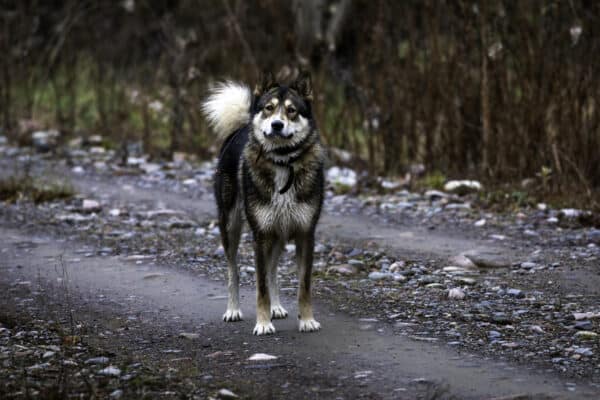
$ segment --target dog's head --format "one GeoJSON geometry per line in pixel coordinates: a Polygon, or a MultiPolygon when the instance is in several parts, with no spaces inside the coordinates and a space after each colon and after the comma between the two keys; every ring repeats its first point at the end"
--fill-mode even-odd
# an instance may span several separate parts
{"type": "Polygon", "coordinates": [[[261,82],[257,85],[254,91],[254,100],[252,110],[252,117],[253,135],[267,151],[281,147],[288,147],[300,143],[310,135],[314,129],[311,104],[313,94],[310,75],[306,73],[301,74],[295,81],[288,85],[279,83],[268,73],[263,75],[261,82]]]}

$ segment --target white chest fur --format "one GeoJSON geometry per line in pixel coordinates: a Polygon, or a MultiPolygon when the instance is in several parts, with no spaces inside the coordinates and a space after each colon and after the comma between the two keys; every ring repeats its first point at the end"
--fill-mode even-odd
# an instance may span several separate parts
{"type": "Polygon", "coordinates": [[[260,227],[264,231],[273,231],[279,234],[283,239],[287,239],[292,231],[300,230],[305,230],[309,228],[315,211],[313,207],[305,203],[300,203],[296,201],[296,191],[293,184],[285,193],[281,194],[278,192],[287,184],[289,177],[289,172],[287,167],[280,167],[275,167],[274,189],[273,196],[269,205],[261,206],[257,207],[255,211],[256,218],[260,227]]]}

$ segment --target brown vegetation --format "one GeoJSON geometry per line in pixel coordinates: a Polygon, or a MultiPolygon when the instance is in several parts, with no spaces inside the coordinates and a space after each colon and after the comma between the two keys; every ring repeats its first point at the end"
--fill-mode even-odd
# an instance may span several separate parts
{"type": "Polygon", "coordinates": [[[30,0],[0,4],[0,124],[9,137],[17,134],[18,121],[33,120],[71,135],[101,133],[118,145],[131,141],[143,141],[146,149],[157,155],[182,150],[206,154],[212,142],[197,106],[211,80],[226,77],[254,82],[260,69],[305,68],[313,72],[318,90],[314,106],[326,143],[349,150],[365,159],[371,172],[390,175],[404,173],[413,163],[424,163],[428,171],[442,171],[445,176],[473,176],[492,181],[510,181],[537,176],[537,183],[550,193],[571,190],[591,200],[600,186],[600,115],[598,111],[600,35],[600,4],[582,0],[507,1],[453,1],[317,0],[282,2],[278,0],[173,1],[129,0],[118,3],[74,0],[38,1],[30,0]]]}
{"type": "Polygon", "coordinates": [[[73,188],[67,183],[55,181],[48,182],[34,179],[28,176],[9,176],[11,177],[0,178],[0,201],[13,202],[24,200],[30,200],[36,203],[41,203],[63,199],[67,199],[73,197],[75,193],[73,188]]]}

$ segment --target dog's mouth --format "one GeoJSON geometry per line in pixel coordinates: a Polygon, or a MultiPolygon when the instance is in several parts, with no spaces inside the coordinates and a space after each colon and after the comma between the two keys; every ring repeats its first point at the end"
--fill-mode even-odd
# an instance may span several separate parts
{"type": "Polygon", "coordinates": [[[293,136],[293,132],[275,131],[268,132],[263,130],[263,134],[266,138],[271,139],[279,139],[288,140],[292,138],[293,136]]]}

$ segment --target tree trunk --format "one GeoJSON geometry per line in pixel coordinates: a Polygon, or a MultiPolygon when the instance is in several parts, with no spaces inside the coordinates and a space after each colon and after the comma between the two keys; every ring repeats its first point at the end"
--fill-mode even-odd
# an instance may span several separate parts
{"type": "Polygon", "coordinates": [[[481,4],[481,8],[479,12],[479,21],[481,48],[481,67],[480,76],[481,82],[480,91],[482,132],[481,149],[482,154],[481,165],[482,170],[485,174],[489,173],[490,160],[489,151],[491,128],[489,83],[488,58],[487,54],[488,44],[486,22],[484,18],[484,4],[481,4]]]}
{"type": "Polygon", "coordinates": [[[170,135],[171,139],[170,144],[170,156],[172,156],[174,152],[180,149],[180,140],[183,133],[183,113],[182,106],[181,91],[179,86],[180,85],[176,84],[172,87],[173,93],[172,123],[170,135]]]}

